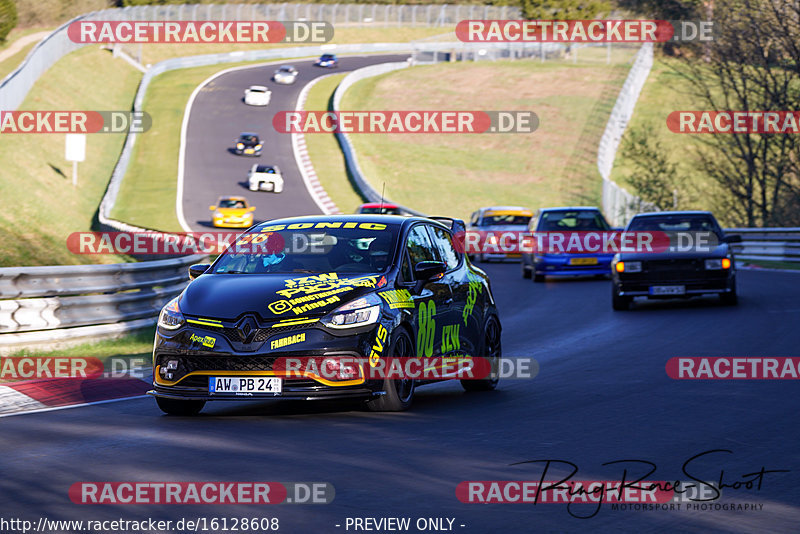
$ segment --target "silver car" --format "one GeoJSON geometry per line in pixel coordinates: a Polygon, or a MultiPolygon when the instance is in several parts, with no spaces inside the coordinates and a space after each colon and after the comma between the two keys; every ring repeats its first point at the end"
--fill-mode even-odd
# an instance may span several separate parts
{"type": "Polygon", "coordinates": [[[275,83],[282,84],[294,84],[299,73],[296,68],[290,65],[283,65],[277,69],[273,75],[272,79],[275,83]]]}

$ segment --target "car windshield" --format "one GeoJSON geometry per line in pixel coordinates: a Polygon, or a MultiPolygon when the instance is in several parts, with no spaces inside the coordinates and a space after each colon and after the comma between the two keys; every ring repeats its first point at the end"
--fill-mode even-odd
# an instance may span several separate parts
{"type": "Polygon", "coordinates": [[[693,231],[704,232],[713,232],[719,236],[719,228],[714,219],[706,215],[689,214],[683,215],[677,214],[675,215],[634,217],[630,223],[627,230],[632,231],[648,231],[681,232],[693,231]]]}
{"type": "Polygon", "coordinates": [[[537,230],[540,231],[603,231],[610,230],[610,227],[600,212],[592,210],[572,210],[570,211],[554,211],[544,212],[541,216],[537,230]]]}
{"type": "Polygon", "coordinates": [[[289,226],[313,226],[309,229],[266,232],[256,230],[242,236],[219,257],[213,267],[213,273],[218,274],[316,273],[339,272],[362,273],[382,273],[389,269],[392,264],[399,226],[381,223],[324,222],[320,223],[304,223],[289,226]],[[341,228],[344,224],[357,225],[357,228],[341,228]],[[340,226],[336,228],[327,227],[333,225],[340,226]]]}
{"type": "Polygon", "coordinates": [[[275,173],[275,169],[273,167],[269,166],[259,166],[256,168],[256,172],[261,173],[275,173]]]}
{"type": "Polygon", "coordinates": [[[249,89],[251,93],[266,93],[267,90],[264,88],[258,88],[252,87],[249,89]]]}
{"type": "Polygon", "coordinates": [[[257,143],[259,138],[255,135],[244,134],[240,136],[240,140],[243,142],[248,143],[257,143]]]}
{"type": "Polygon", "coordinates": [[[479,226],[488,226],[511,225],[526,226],[528,223],[531,217],[527,215],[504,214],[500,215],[484,215],[480,222],[479,226]]]}
{"type": "Polygon", "coordinates": [[[293,67],[288,66],[284,66],[279,68],[279,72],[284,73],[291,73],[294,71],[293,67]]]}
{"type": "Polygon", "coordinates": [[[241,209],[246,208],[246,203],[241,200],[228,199],[220,200],[218,207],[221,208],[226,208],[241,209]]]}
{"type": "Polygon", "coordinates": [[[335,56],[327,54],[321,56],[321,60],[331,60],[335,58],[335,56]]]}

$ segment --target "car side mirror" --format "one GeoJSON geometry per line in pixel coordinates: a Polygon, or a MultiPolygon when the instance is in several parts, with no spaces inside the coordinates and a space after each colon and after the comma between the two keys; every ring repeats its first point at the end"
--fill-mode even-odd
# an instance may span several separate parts
{"type": "Polygon", "coordinates": [[[435,261],[423,261],[416,264],[414,268],[414,271],[417,282],[415,286],[415,293],[419,293],[424,285],[424,284],[441,275],[446,271],[446,267],[443,262],[435,261]]]}
{"type": "Polygon", "coordinates": [[[190,280],[194,280],[199,276],[205,273],[209,268],[211,264],[194,264],[189,267],[189,274],[190,280]]]}
{"type": "Polygon", "coordinates": [[[216,210],[216,206],[212,205],[210,207],[209,205],[209,210],[216,210]]]}
{"type": "Polygon", "coordinates": [[[253,206],[252,206],[248,208],[248,211],[251,212],[255,211],[256,208],[253,206]]]}
{"type": "Polygon", "coordinates": [[[725,235],[723,239],[724,243],[741,243],[742,241],[742,236],[740,235],[725,235]]]}

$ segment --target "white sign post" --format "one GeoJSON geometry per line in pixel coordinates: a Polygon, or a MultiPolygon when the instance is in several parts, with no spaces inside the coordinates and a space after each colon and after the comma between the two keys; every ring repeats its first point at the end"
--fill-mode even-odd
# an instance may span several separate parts
{"type": "Polygon", "coordinates": [[[72,183],[75,188],[77,185],[77,168],[78,162],[82,162],[85,160],[86,148],[86,134],[79,134],[72,133],[66,134],[65,151],[65,160],[73,162],[73,170],[72,183]]]}

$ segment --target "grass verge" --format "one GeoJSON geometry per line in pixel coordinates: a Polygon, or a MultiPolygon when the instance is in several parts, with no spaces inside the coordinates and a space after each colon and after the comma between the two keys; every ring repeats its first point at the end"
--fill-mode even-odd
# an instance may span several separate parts
{"type": "MultiPolygon", "coordinates": [[[[88,230],[124,142],[123,134],[97,134],[88,136],[86,160],[78,165],[78,188],[72,187],[72,164],[64,160],[65,135],[61,134],[3,134],[0,150],[0,194],[4,209],[0,211],[0,266],[72,264],[126,261],[122,256],[80,256],[72,254],[66,247],[67,236],[72,232],[88,230]]],[[[37,81],[20,108],[26,110],[129,110],[141,73],[97,46],[89,46],[68,55],[59,61],[37,81]]]]}
{"type": "Polygon", "coordinates": [[[155,333],[155,325],[121,337],[117,339],[112,339],[86,343],[67,348],[50,351],[32,351],[25,349],[9,355],[9,357],[91,357],[103,360],[118,356],[143,357],[149,361],[152,357],[153,340],[155,333]]]}

